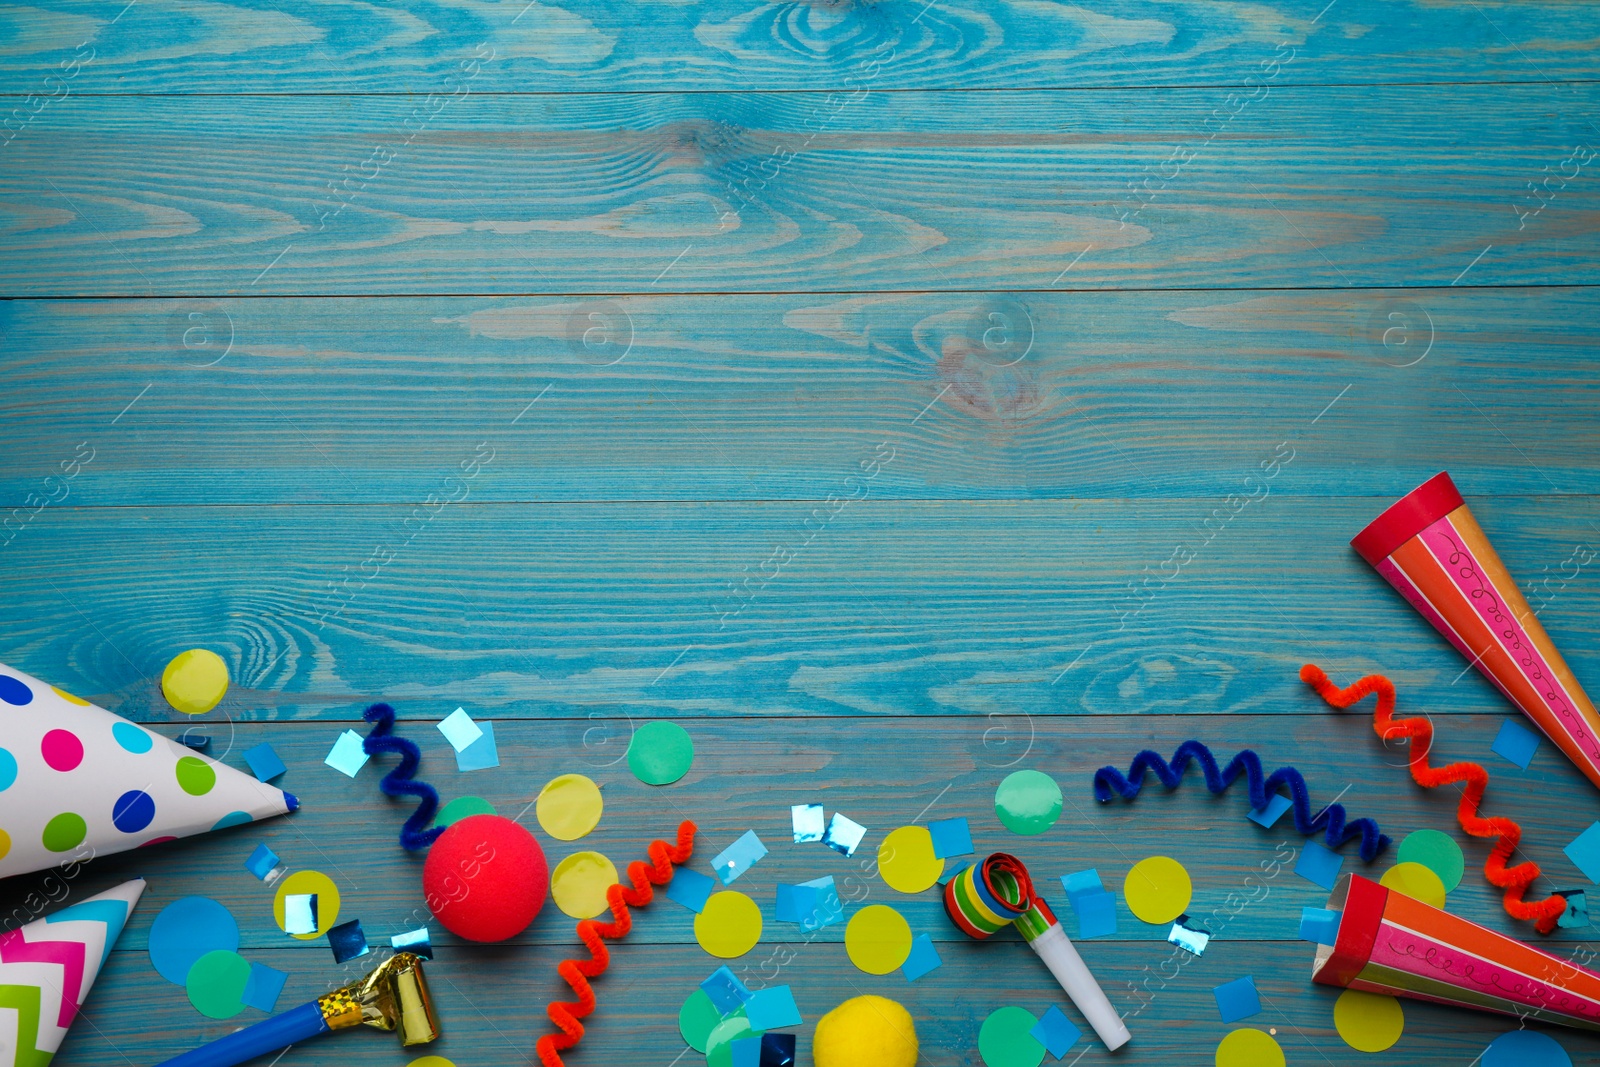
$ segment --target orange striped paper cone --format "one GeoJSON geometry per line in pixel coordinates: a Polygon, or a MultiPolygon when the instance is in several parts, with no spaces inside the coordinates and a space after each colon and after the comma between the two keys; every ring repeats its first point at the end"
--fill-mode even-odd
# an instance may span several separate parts
{"type": "Polygon", "coordinates": [[[1328,909],[1340,912],[1335,944],[1319,946],[1313,966],[1313,980],[1317,983],[1423,1000],[1539,1020],[1583,1029],[1600,1030],[1600,974],[1353,874],[1341,877],[1329,899],[1328,909]]]}
{"type": "Polygon", "coordinates": [[[1593,783],[1600,787],[1600,716],[1546,633],[1446,472],[1440,473],[1391,506],[1351,542],[1358,552],[1561,749],[1593,783]]]}

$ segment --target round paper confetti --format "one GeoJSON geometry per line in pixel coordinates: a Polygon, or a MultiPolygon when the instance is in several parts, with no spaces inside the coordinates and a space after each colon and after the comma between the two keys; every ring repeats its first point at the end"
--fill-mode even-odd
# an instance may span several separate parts
{"type": "Polygon", "coordinates": [[[603,809],[603,802],[599,788],[592,780],[582,775],[570,774],[557,777],[545,785],[537,798],[536,809],[537,819],[546,833],[559,840],[568,841],[579,839],[591,832],[599,823],[603,809]]]}
{"type": "Polygon", "coordinates": [[[1218,1046],[1215,1055],[1215,1067],[1285,1067],[1286,1060],[1281,1048],[1272,1036],[1260,1030],[1245,1028],[1229,1033],[1218,1046]]]}
{"type": "Polygon", "coordinates": [[[1538,1031],[1520,1030],[1501,1034],[1490,1044],[1481,1057],[1480,1067],[1571,1067],[1572,1061],[1565,1049],[1550,1035],[1538,1031]]]}
{"type": "Polygon", "coordinates": [[[211,1019],[228,1019],[242,1012],[245,1006],[242,999],[251,971],[250,963],[233,951],[218,950],[209,952],[199,958],[190,968],[185,983],[190,1003],[202,1014],[211,1019]]]}
{"type": "Polygon", "coordinates": [[[849,922],[845,934],[845,943],[848,956],[858,969],[873,975],[885,975],[900,968],[909,956],[913,938],[908,922],[897,910],[885,905],[869,905],[856,913],[849,922]]]}
{"type": "Polygon", "coordinates": [[[978,1038],[979,1052],[986,1067],[1040,1067],[1047,1049],[1029,1033],[1038,1023],[1038,1018],[1022,1007],[1008,1006],[997,1009],[984,1020],[978,1038]]]}
{"type": "Polygon", "coordinates": [[[688,1045],[703,1055],[707,1050],[709,1037],[723,1018],[704,989],[696,988],[680,1008],[679,1019],[680,1034],[688,1045]]]}
{"type": "Polygon", "coordinates": [[[1173,858],[1162,856],[1153,856],[1140,861],[1129,872],[1124,881],[1124,898],[1133,914],[1146,924],[1159,925],[1171,922],[1186,911],[1192,897],[1192,884],[1186,869],[1173,858]]]}
{"type": "Polygon", "coordinates": [[[406,1067],[457,1067],[453,1062],[443,1056],[428,1055],[416,1059],[410,1062],[406,1067]]]}
{"type": "Polygon", "coordinates": [[[1456,889],[1464,875],[1464,858],[1462,850],[1455,840],[1447,834],[1433,829],[1422,829],[1407,835],[1398,848],[1397,860],[1401,862],[1416,862],[1432,870],[1439,878],[1446,893],[1456,889]]]}
{"type": "Polygon", "coordinates": [[[725,959],[737,958],[751,950],[761,938],[762,920],[760,909],[751,898],[737,891],[724,891],[712,895],[694,921],[695,936],[702,948],[713,956],[725,959]]]}
{"type": "Polygon", "coordinates": [[[1395,997],[1346,988],[1337,998],[1334,1008],[1334,1020],[1337,1031],[1346,1044],[1359,1051],[1373,1053],[1387,1050],[1399,1040],[1404,1028],[1404,1017],[1401,1005],[1395,997]]]}
{"type": "Polygon", "coordinates": [[[1380,880],[1381,885],[1441,909],[1446,905],[1446,892],[1439,875],[1429,868],[1417,862],[1400,862],[1384,873],[1380,880]]]}
{"type": "Polygon", "coordinates": [[[178,986],[187,986],[190,970],[201,957],[216,951],[236,952],[239,944],[238,927],[231,913],[217,901],[201,896],[189,896],[177,900],[166,906],[154,919],[148,935],[148,952],[152,964],[162,977],[178,986]]]}
{"type": "Polygon", "coordinates": [[[762,1032],[752,1030],[742,1007],[736,1013],[721,1021],[712,1031],[707,1040],[707,1067],[733,1067],[732,1044],[737,1039],[755,1036],[761,1036],[762,1032]]]}
{"type": "Polygon", "coordinates": [[[315,933],[291,935],[302,940],[311,940],[323,934],[337,922],[340,908],[340,895],[336,884],[326,875],[313,869],[293,873],[281,881],[274,900],[274,916],[281,930],[285,928],[285,896],[312,894],[317,896],[317,912],[318,928],[315,933]]]}
{"type": "Polygon", "coordinates": [[[902,893],[910,894],[919,893],[936,884],[944,869],[944,861],[934,855],[933,842],[929,830],[920,826],[907,826],[892,831],[880,845],[878,852],[879,871],[884,881],[892,888],[902,893]]]}
{"type": "Polygon", "coordinates": [[[209,711],[219,703],[227,691],[229,680],[226,664],[217,654],[205,649],[191,649],[176,656],[164,669],[161,683],[164,696],[173,708],[188,715],[198,715],[209,711]]]}
{"type": "Polygon", "coordinates": [[[1001,821],[1009,830],[1020,835],[1036,835],[1044,832],[1054,825],[1061,813],[1063,797],[1060,787],[1050,776],[1035,770],[1022,770],[1013,773],[1003,780],[995,794],[995,809],[1001,821]]]}
{"type": "Polygon", "coordinates": [[[472,815],[485,814],[497,814],[496,809],[485,799],[474,796],[461,796],[453,799],[441,807],[436,814],[433,825],[437,827],[446,827],[461,819],[472,815]]]}
{"type": "Polygon", "coordinates": [[[69,812],[56,815],[48,821],[42,832],[42,843],[47,850],[58,853],[67,851],[76,847],[83,841],[86,835],[86,822],[79,814],[69,812]]]}
{"type": "Polygon", "coordinates": [[[627,758],[630,770],[642,782],[649,785],[660,786],[676,782],[686,774],[692,765],[694,753],[693,741],[688,732],[677,723],[669,721],[651,721],[635,731],[627,751],[627,758]]]}
{"type": "Polygon", "coordinates": [[[216,781],[215,769],[205,760],[192,756],[183,756],[176,762],[175,773],[178,784],[186,793],[196,796],[206,795],[214,786],[216,781]]]}
{"type": "Polygon", "coordinates": [[[592,918],[607,910],[606,890],[618,881],[617,871],[609,859],[598,852],[584,851],[567,856],[557,864],[551,875],[551,891],[553,899],[561,911],[571,917],[581,919],[592,918]]]}

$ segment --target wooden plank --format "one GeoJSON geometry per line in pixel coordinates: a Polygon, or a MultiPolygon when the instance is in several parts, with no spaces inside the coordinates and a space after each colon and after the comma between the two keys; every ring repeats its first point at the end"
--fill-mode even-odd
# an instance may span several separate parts
{"type": "Polygon", "coordinates": [[[1600,493],[1600,441],[1591,353],[1600,345],[1600,297],[1593,288],[1456,289],[1406,292],[1180,292],[530,298],[19,301],[0,306],[0,332],[10,356],[0,368],[0,502],[21,523],[40,498],[80,506],[419,502],[468,464],[468,500],[824,500],[882,455],[864,490],[876,499],[1155,497],[1252,494],[1278,454],[1289,461],[1265,489],[1274,495],[1372,495],[1377,506],[1446,467],[1470,494],[1600,493]]]}
{"type": "MultiPolygon", "coordinates": [[[[233,662],[243,717],[305,718],[384,696],[466,703],[495,715],[572,717],[624,707],[681,716],[1093,714],[1169,710],[1211,713],[1291,711],[1306,700],[1295,673],[1308,657],[1342,673],[1385,669],[1430,711],[1503,711],[1503,700],[1345,544],[1376,510],[1371,498],[1326,497],[1313,503],[1271,497],[1227,523],[1164,585],[1162,564],[1216,504],[1213,500],[853,503],[826,522],[796,503],[453,504],[407,527],[408,507],[47,508],[5,550],[10,581],[0,609],[10,663],[139,718],[171,719],[151,684],[173,654],[201,644],[233,662]],[[776,544],[790,549],[788,563],[766,565],[776,544]]],[[[1600,636],[1585,605],[1595,571],[1574,561],[1573,544],[1593,544],[1592,498],[1473,499],[1513,573],[1558,578],[1545,592],[1545,621],[1581,679],[1595,692],[1600,636]]]]}
{"type": "Polygon", "coordinates": [[[1594,77],[1593,40],[1600,32],[1592,7],[1546,0],[1485,8],[1466,2],[1343,0],[1331,7],[1277,0],[1255,3],[1161,3],[1113,0],[1088,8],[1063,3],[1009,2],[787,7],[732,0],[690,5],[652,4],[645,21],[636,10],[591,0],[530,4],[457,0],[398,8],[292,0],[222,3],[184,9],[122,0],[72,1],[10,9],[0,22],[0,38],[9,42],[0,67],[0,92],[64,92],[44,78],[67,69],[71,93],[452,92],[460,61],[491,56],[467,83],[473,91],[545,92],[739,89],[935,88],[956,85],[971,89],[1068,86],[1238,84],[1282,43],[1296,52],[1281,76],[1286,83],[1525,81],[1594,77]],[[76,68],[58,66],[76,55],[88,59],[76,68]]]}
{"type": "Polygon", "coordinates": [[[1282,88],[1251,104],[1220,90],[869,94],[818,129],[815,97],[804,93],[465,97],[407,133],[413,102],[382,97],[110,98],[58,112],[9,146],[0,192],[10,222],[0,228],[0,285],[13,295],[462,294],[1093,288],[1364,287],[1595,283],[1598,269],[1589,224],[1600,199],[1588,122],[1600,89],[1544,84],[1513,87],[1282,88]],[[1548,179],[1549,200],[1534,200],[1527,184],[1548,179]]]}

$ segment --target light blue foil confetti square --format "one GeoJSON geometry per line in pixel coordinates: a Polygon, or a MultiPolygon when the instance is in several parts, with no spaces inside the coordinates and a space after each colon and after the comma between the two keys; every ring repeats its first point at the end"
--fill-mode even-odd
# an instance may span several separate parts
{"type": "Polygon", "coordinates": [[[1190,925],[1190,917],[1184,913],[1173,925],[1169,933],[1167,940],[1196,956],[1202,956],[1211,938],[1211,933],[1190,925]]]}
{"type": "Polygon", "coordinates": [[[246,984],[240,999],[243,1004],[269,1014],[275,1010],[276,1004],[288,977],[287,973],[257,962],[252,962],[246,984]]]}
{"type": "Polygon", "coordinates": [[[436,725],[457,753],[462,752],[480,739],[483,733],[482,728],[459,706],[456,710],[436,725]]]}
{"type": "Polygon", "coordinates": [[[791,805],[791,813],[793,828],[793,839],[795,843],[822,842],[825,831],[825,813],[822,805],[814,804],[791,805]]]}
{"type": "Polygon", "coordinates": [[[369,759],[363,748],[363,737],[351,729],[340,734],[324,763],[353,779],[369,759]]]}
{"type": "Polygon", "coordinates": [[[269,884],[281,876],[284,870],[277,855],[263,844],[258,844],[244,864],[247,870],[260,880],[269,884]]]}
{"type": "Polygon", "coordinates": [[[429,929],[425,926],[421,928],[392,936],[390,940],[392,949],[397,952],[405,951],[430,960],[434,958],[429,929]]]}
{"type": "Polygon", "coordinates": [[[846,856],[852,856],[867,832],[865,828],[837,811],[833,816],[823,839],[827,846],[846,856]]]}
{"type": "Polygon", "coordinates": [[[713,879],[699,872],[679,866],[665,888],[666,895],[675,902],[697,914],[703,910],[715,885],[713,879]]]}
{"type": "Polygon", "coordinates": [[[1558,919],[1558,926],[1564,928],[1582,928],[1590,925],[1590,919],[1586,903],[1586,894],[1582,891],[1562,891],[1557,894],[1563,896],[1567,902],[1567,908],[1558,919]]]}
{"type": "Polygon", "coordinates": [[[1256,823],[1266,828],[1271,828],[1279,818],[1293,806],[1291,798],[1280,793],[1275,793],[1269,799],[1264,809],[1254,810],[1247,813],[1247,818],[1256,823]]]}
{"type": "Polygon", "coordinates": [[[724,885],[729,885],[743,874],[767,854],[768,850],[753,830],[749,830],[713,860],[713,867],[717,876],[724,885]]]}
{"type": "Polygon", "coordinates": [[[913,982],[941,966],[943,962],[928,934],[920,934],[914,938],[911,950],[901,970],[908,981],[913,982]]]}
{"type": "Polygon", "coordinates": [[[929,832],[932,839],[935,857],[942,859],[967,855],[974,852],[968,820],[963,816],[949,819],[931,821],[928,826],[929,832]]]}
{"type": "Polygon", "coordinates": [[[1305,843],[1295,867],[1296,874],[1325,889],[1331,890],[1336,882],[1344,858],[1313,839],[1305,843]]]}
{"type": "Polygon", "coordinates": [[[751,999],[752,994],[737,976],[726,966],[722,966],[700,983],[700,987],[707,995],[719,1012],[725,1016],[735,1011],[751,999]]]}
{"type": "Polygon", "coordinates": [[[292,935],[315,934],[318,928],[318,907],[316,894],[290,894],[285,896],[285,931],[292,935]]]}
{"type": "Polygon", "coordinates": [[[830,875],[800,884],[805,888],[812,888],[819,892],[813,915],[813,923],[802,922],[802,929],[808,931],[836,923],[843,920],[843,909],[833,877],[830,875]]]}
{"type": "Polygon", "coordinates": [[[1104,889],[1082,893],[1071,903],[1078,918],[1078,938],[1085,939],[1114,934],[1119,930],[1115,895],[1104,889]]]}
{"type": "Polygon", "coordinates": [[[465,749],[456,753],[456,759],[459,771],[470,771],[493,768],[500,765],[495,738],[493,721],[487,721],[477,724],[483,734],[465,749]]]}
{"type": "Polygon", "coordinates": [[[1075,906],[1079,897],[1093,892],[1104,892],[1104,886],[1097,870],[1092,868],[1060,877],[1061,882],[1070,902],[1075,906]]]}
{"type": "Polygon", "coordinates": [[[1600,883],[1600,822],[1595,822],[1563,849],[1564,853],[1591,882],[1600,883]]]}
{"type": "Polygon", "coordinates": [[[1046,1048],[1053,1058],[1059,1061],[1081,1037],[1081,1032],[1055,1005],[1051,1006],[1030,1031],[1031,1036],[1046,1048]]]}
{"type": "Polygon", "coordinates": [[[1257,1015],[1262,1010],[1258,992],[1253,981],[1253,976],[1248,976],[1214,987],[1213,992],[1221,1018],[1224,1023],[1232,1023],[1257,1015]]]}
{"type": "Polygon", "coordinates": [[[286,767],[270,744],[264,742],[244,752],[243,757],[254,775],[260,782],[268,782],[286,772],[286,767]]]}
{"type": "Polygon", "coordinates": [[[1506,719],[1491,746],[1492,751],[1523,769],[1526,770],[1539,747],[1540,739],[1539,735],[1527,729],[1514,720],[1506,719]]]}
{"type": "Polygon", "coordinates": [[[1342,911],[1308,907],[1302,909],[1302,916],[1298,936],[1303,940],[1332,947],[1335,944],[1339,925],[1342,917],[1342,911]]]}
{"type": "Polygon", "coordinates": [[[761,989],[751,994],[745,1004],[746,1016],[752,1030],[763,1032],[788,1027],[801,1025],[803,1021],[790,987],[785,985],[761,989]]]}
{"type": "Polygon", "coordinates": [[[778,921],[800,924],[814,923],[820,894],[817,888],[808,886],[779,884],[776,888],[776,900],[775,913],[778,921]]]}
{"type": "Polygon", "coordinates": [[[762,1036],[748,1036],[734,1039],[729,1045],[730,1056],[729,1061],[730,1067],[760,1067],[762,1042],[762,1036]]]}

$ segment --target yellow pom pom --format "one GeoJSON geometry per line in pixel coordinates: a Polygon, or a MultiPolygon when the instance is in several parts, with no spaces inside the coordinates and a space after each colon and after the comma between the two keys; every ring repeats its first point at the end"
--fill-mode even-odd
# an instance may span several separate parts
{"type": "Polygon", "coordinates": [[[912,1017],[899,1003],[885,998],[868,995],[847,1000],[819,1020],[813,1040],[813,1057],[816,1067],[915,1067],[919,1047],[912,1017]]]}
{"type": "Polygon", "coordinates": [[[226,693],[229,683],[227,667],[223,660],[213,652],[203,649],[191,649],[176,656],[166,667],[162,676],[162,690],[169,704],[176,710],[189,715],[203,714],[216,706],[226,693]]]}

